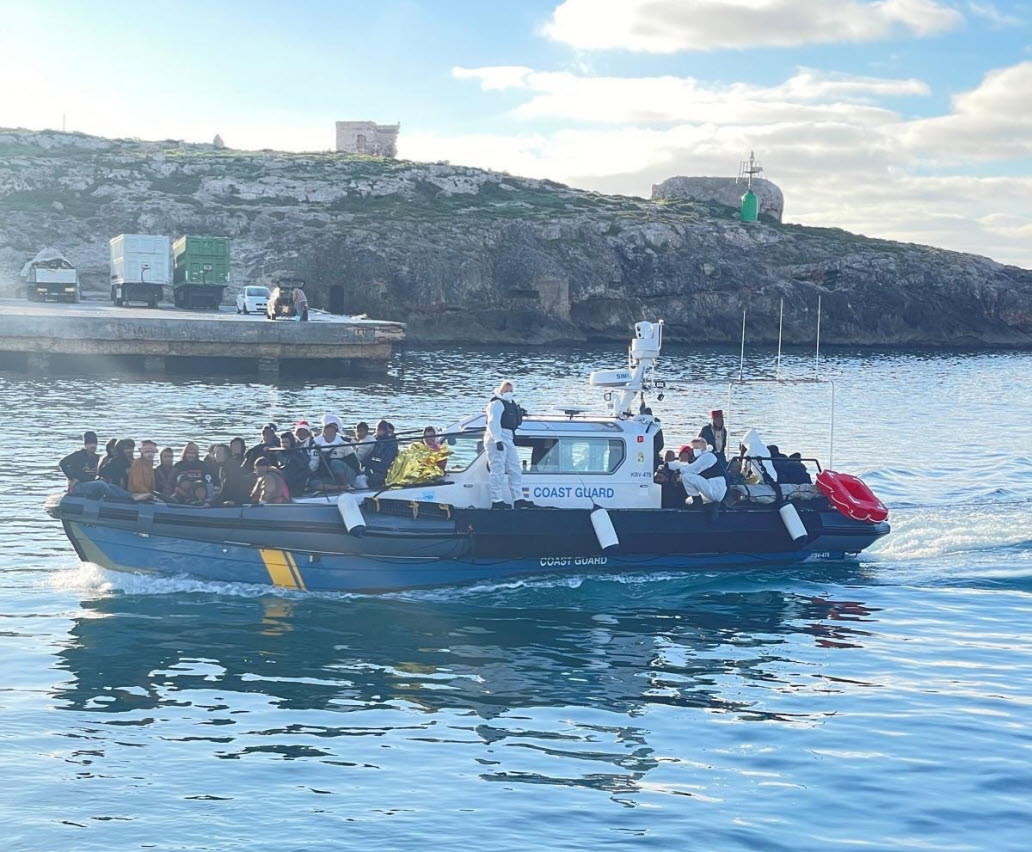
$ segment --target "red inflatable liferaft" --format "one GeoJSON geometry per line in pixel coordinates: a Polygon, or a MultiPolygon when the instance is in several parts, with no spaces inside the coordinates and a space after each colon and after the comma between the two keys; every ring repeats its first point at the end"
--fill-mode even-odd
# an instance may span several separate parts
{"type": "Polygon", "coordinates": [[[871,523],[878,523],[886,520],[888,516],[888,509],[862,480],[854,476],[824,469],[816,478],[816,485],[828,498],[834,507],[845,516],[854,520],[871,523]]]}

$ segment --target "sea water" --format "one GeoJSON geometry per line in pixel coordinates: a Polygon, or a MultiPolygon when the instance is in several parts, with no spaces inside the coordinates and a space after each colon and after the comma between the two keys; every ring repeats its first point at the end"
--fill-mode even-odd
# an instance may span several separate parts
{"type": "MultiPolygon", "coordinates": [[[[822,361],[821,376],[834,382],[833,448],[830,385],[747,384],[727,392],[738,371],[737,352],[668,351],[661,362],[665,400],[650,399],[672,447],[697,433],[711,407],[726,408],[733,438],[752,425],[770,442],[862,476],[891,506],[893,533],[856,561],[838,565],[592,576],[590,566],[571,566],[570,576],[375,596],[275,592],[267,588],[115,574],[81,562],[41,503],[63,485],[55,461],[76,447],[84,429],[172,446],[256,437],[261,425],[337,413],[347,422],[388,418],[401,428],[444,425],[482,406],[501,377],[514,378],[519,400],[533,412],[599,405],[584,381],[590,368],[621,365],[621,346],[575,350],[411,350],[380,380],[293,381],[277,385],[198,379],[0,374],[0,419],[5,457],[0,465],[0,822],[3,850],[464,850],[703,849],[736,850],[1026,850],[1032,838],[1032,356],[1012,353],[837,352],[822,361]]],[[[799,353],[781,363],[788,377],[813,376],[813,358],[799,353]]],[[[747,375],[771,374],[774,357],[765,352],[747,360],[747,375]]]]}

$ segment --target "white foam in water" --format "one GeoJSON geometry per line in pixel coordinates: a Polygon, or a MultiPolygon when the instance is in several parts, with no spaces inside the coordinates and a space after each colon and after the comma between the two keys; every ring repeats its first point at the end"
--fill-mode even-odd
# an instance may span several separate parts
{"type": "Polygon", "coordinates": [[[991,504],[900,510],[890,516],[893,533],[876,544],[869,553],[880,563],[894,563],[912,570],[931,568],[951,572],[962,567],[963,573],[973,576],[987,576],[984,569],[992,564],[992,576],[1013,576],[1023,574],[1032,556],[1032,539],[1029,528],[1029,504],[991,504]],[[1013,556],[1000,565],[1001,555],[1009,550],[1013,552],[1013,556]]]}
{"type": "Polygon", "coordinates": [[[232,582],[220,582],[206,581],[182,575],[165,577],[107,570],[92,563],[80,563],[74,567],[52,573],[47,582],[53,588],[81,593],[102,594],[121,593],[139,595],[160,595],[178,593],[200,593],[246,597],[266,596],[272,594],[287,596],[298,596],[304,593],[261,585],[232,582]]]}

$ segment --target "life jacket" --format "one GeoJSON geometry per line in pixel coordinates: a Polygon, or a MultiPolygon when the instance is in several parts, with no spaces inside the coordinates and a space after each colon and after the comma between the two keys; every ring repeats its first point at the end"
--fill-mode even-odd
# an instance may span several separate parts
{"type": "Polygon", "coordinates": [[[510,431],[514,431],[520,426],[523,421],[523,410],[517,403],[508,401],[497,396],[493,396],[491,401],[500,401],[503,405],[503,411],[500,421],[501,428],[510,431]]]}
{"type": "Polygon", "coordinates": [[[291,503],[291,498],[290,490],[284,477],[278,470],[270,469],[267,475],[272,476],[276,483],[275,488],[276,493],[272,495],[278,502],[291,503]]]}
{"type": "Polygon", "coordinates": [[[726,471],[719,454],[711,451],[706,451],[711,453],[714,457],[715,463],[706,469],[702,471],[699,475],[706,479],[724,478],[726,471]]]}

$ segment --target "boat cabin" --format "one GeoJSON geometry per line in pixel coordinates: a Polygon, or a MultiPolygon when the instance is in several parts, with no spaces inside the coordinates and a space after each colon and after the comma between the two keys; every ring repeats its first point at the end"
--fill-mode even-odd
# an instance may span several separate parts
{"type": "MultiPolygon", "coordinates": [[[[565,508],[590,508],[595,505],[611,508],[660,508],[662,488],[653,482],[659,423],[651,414],[625,419],[603,417],[548,415],[527,417],[514,436],[521,465],[525,498],[541,506],[565,508]]],[[[461,507],[490,507],[487,454],[483,452],[484,414],[477,414],[447,429],[445,441],[452,452],[447,461],[445,482],[385,492],[382,496],[388,499],[412,499],[445,503],[461,507]]]]}

